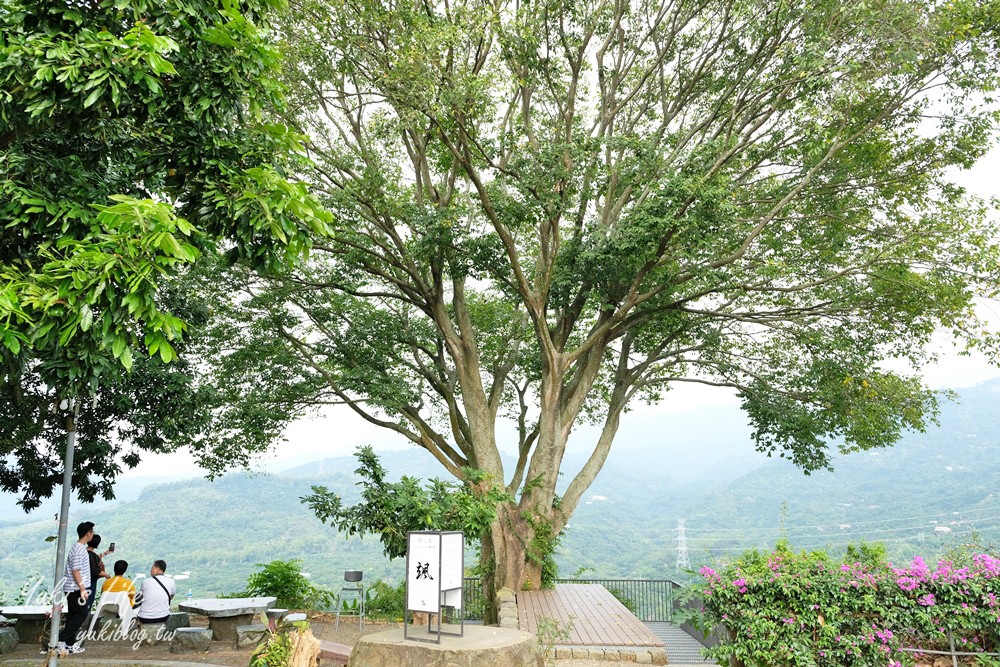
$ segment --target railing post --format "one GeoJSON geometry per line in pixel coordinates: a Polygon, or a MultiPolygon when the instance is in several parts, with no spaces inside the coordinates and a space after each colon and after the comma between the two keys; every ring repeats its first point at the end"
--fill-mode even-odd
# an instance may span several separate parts
{"type": "Polygon", "coordinates": [[[668,622],[673,622],[674,600],[674,590],[675,590],[672,580],[668,585],[667,612],[667,618],[668,622]]]}

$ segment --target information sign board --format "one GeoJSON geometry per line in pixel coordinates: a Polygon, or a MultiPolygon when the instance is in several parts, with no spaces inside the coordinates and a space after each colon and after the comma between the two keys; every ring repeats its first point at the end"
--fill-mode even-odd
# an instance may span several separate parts
{"type": "Polygon", "coordinates": [[[433,613],[438,613],[440,608],[441,576],[441,534],[436,532],[410,532],[408,538],[406,585],[408,610],[433,613]]]}
{"type": "MultiPolygon", "coordinates": [[[[428,613],[428,632],[440,643],[441,634],[464,636],[464,614],[460,614],[461,628],[459,633],[442,631],[442,609],[450,615],[462,608],[464,577],[464,535],[460,532],[426,531],[408,532],[407,539],[406,572],[406,604],[404,624],[404,639],[410,639],[408,616],[412,612],[428,613]],[[437,618],[437,628],[436,633],[431,626],[430,618],[437,618]]],[[[429,640],[413,636],[414,640],[425,641],[429,640]]]]}
{"type": "Polygon", "coordinates": [[[441,537],[441,590],[446,591],[462,588],[464,581],[464,542],[463,533],[444,533],[441,537]]]}

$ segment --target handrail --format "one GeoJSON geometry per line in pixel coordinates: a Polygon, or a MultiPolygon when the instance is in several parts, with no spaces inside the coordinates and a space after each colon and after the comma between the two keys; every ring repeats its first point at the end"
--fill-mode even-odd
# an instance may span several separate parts
{"type": "MultiPolygon", "coordinates": [[[[672,621],[674,608],[674,592],[683,587],[678,582],[668,579],[625,579],[604,578],[600,579],[556,579],[555,584],[599,584],[604,586],[642,621],[672,621]]],[[[484,601],[479,577],[466,577],[465,582],[465,612],[468,619],[481,619],[484,601]]]]}

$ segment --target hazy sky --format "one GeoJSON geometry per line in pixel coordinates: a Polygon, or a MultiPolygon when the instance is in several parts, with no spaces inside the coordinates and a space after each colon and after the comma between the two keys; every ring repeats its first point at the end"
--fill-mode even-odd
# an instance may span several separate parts
{"type": "MultiPolygon", "coordinates": [[[[371,425],[355,415],[347,408],[329,410],[324,417],[301,421],[292,425],[286,434],[287,441],[279,445],[274,452],[261,460],[259,468],[278,471],[327,457],[351,455],[359,445],[370,444],[377,449],[400,449],[413,446],[400,437],[371,425]]],[[[980,354],[969,357],[959,356],[947,337],[942,335],[935,346],[943,358],[939,364],[923,369],[930,387],[969,387],[1000,375],[1000,370],[992,366],[980,354]]],[[[727,390],[688,384],[671,391],[664,402],[655,406],[639,406],[623,420],[640,417],[647,422],[651,416],[662,414],[666,424],[677,415],[699,407],[713,406],[720,410],[736,412],[739,408],[734,395],[727,390]]],[[[976,194],[987,198],[1000,196],[1000,189],[996,185],[1000,167],[1000,146],[972,170],[956,173],[954,179],[976,194]]],[[[158,476],[193,477],[202,474],[185,452],[167,455],[150,455],[128,476],[158,476]]],[[[980,305],[980,313],[996,327],[1000,327],[1000,303],[983,301],[980,305]]],[[[628,446],[627,442],[618,442],[617,446],[628,446]]]]}

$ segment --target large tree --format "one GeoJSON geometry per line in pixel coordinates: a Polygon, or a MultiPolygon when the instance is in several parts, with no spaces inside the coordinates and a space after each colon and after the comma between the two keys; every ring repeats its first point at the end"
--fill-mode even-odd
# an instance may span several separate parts
{"type": "Polygon", "coordinates": [[[512,495],[482,540],[488,590],[539,584],[541,561],[606,460],[624,411],[634,400],[658,401],[669,388],[693,382],[735,389],[751,422],[759,450],[789,457],[807,471],[829,465],[830,452],[888,446],[906,429],[922,429],[936,414],[936,399],[916,375],[898,370],[928,362],[927,340],[940,328],[994,352],[973,310],[975,296],[997,284],[997,251],[985,207],[947,180],[952,169],[972,165],[988,149],[998,122],[987,95],[998,84],[998,1],[839,0],[423,0],[411,3],[359,0],[331,3],[297,0],[284,28],[284,51],[296,125],[310,137],[311,178],[335,216],[334,231],[301,270],[269,282],[247,273],[230,275],[224,290],[241,296],[220,307],[215,381],[231,400],[204,452],[211,465],[267,447],[289,417],[327,403],[340,403],[430,452],[452,475],[476,467],[512,495]],[[562,471],[568,438],[582,420],[598,425],[582,468],[562,471]],[[515,465],[504,467],[502,447],[518,452],[515,465]]]}
{"type": "Polygon", "coordinates": [[[67,399],[86,398],[73,483],[84,498],[112,495],[111,483],[123,466],[135,466],[143,450],[166,450],[197,435],[205,414],[187,363],[176,363],[184,331],[198,309],[180,290],[162,288],[201,255],[224,251],[262,271],[278,270],[307,249],[313,236],[323,234],[325,214],[301,183],[287,180],[284,173],[297,162],[298,141],[286,128],[266,122],[261,110],[280,104],[276,49],[267,28],[268,17],[283,4],[277,0],[206,0],[126,1],[3,0],[0,9],[0,398],[0,489],[22,493],[22,504],[29,510],[62,481],[63,416],[57,409],[67,399]]]}

